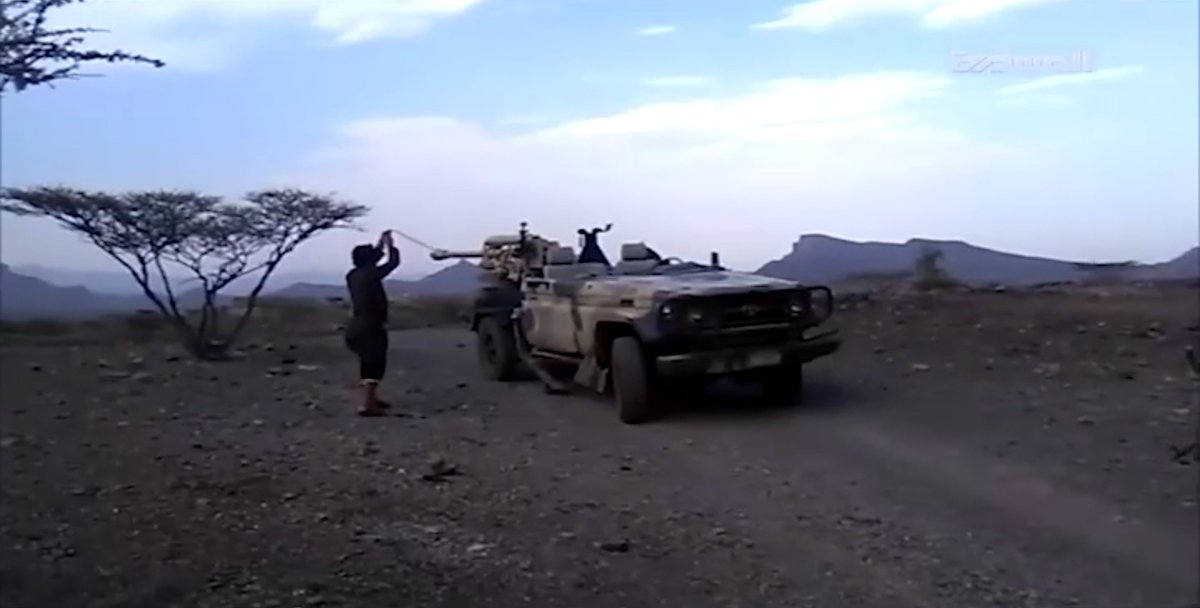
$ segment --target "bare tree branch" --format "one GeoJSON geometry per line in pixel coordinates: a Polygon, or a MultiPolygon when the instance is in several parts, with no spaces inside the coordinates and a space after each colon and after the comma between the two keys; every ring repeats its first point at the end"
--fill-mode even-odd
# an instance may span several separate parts
{"type": "Polygon", "coordinates": [[[164,67],[164,61],[122,51],[102,51],[78,48],[85,42],[85,35],[104,31],[92,28],[47,29],[46,24],[48,11],[84,0],[0,0],[0,94],[11,86],[17,91],[33,86],[46,84],[52,86],[55,81],[77,78],[82,75],[79,70],[84,63],[101,61],[110,63],[123,62],[145,63],[157,67],[164,67]]]}

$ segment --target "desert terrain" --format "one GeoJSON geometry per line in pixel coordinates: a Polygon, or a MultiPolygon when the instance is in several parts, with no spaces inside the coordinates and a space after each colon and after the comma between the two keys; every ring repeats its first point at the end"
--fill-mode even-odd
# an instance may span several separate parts
{"type": "Polygon", "coordinates": [[[327,318],[313,314],[261,327],[235,362],[199,363],[179,355],[172,343],[95,324],[77,330],[8,328],[0,355],[0,606],[207,607],[378,606],[699,607],[942,608],[1006,607],[1181,608],[1197,601],[1199,461],[1171,450],[1197,440],[1198,382],[1183,360],[1184,346],[1200,341],[1200,302],[1194,285],[879,297],[846,305],[831,322],[844,332],[844,350],[810,366],[803,402],[782,410],[758,404],[754,391],[725,387],[679,397],[671,415],[651,425],[623,426],[602,397],[546,395],[537,383],[493,384],[480,379],[470,334],[448,314],[431,328],[415,313],[392,336],[392,367],[386,387],[395,415],[371,420],[353,416],[355,368],[327,318]]]}

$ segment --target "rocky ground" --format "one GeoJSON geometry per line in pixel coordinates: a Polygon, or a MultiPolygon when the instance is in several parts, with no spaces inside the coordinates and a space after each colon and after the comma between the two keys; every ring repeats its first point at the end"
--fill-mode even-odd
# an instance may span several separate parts
{"type": "Polygon", "coordinates": [[[167,345],[5,339],[0,379],[0,605],[7,607],[319,606],[758,607],[1180,607],[1196,601],[1200,538],[1197,522],[1198,463],[1169,449],[1197,440],[1197,383],[1184,364],[1183,347],[1200,339],[1195,288],[1113,294],[982,294],[876,301],[838,315],[847,340],[844,351],[811,367],[805,403],[782,411],[757,404],[753,393],[721,389],[680,399],[675,412],[657,424],[625,427],[603,399],[545,395],[536,384],[493,385],[479,379],[469,333],[453,328],[396,332],[390,393],[398,411],[390,418],[361,419],[352,415],[353,366],[335,336],[275,336],[252,347],[243,361],[207,365],[172,356],[167,345]]]}

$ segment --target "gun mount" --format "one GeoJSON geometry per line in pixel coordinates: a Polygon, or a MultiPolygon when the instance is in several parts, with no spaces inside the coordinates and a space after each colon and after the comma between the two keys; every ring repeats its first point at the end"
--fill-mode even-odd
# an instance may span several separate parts
{"type": "Polygon", "coordinates": [[[480,250],[451,250],[439,249],[431,252],[430,256],[433,260],[440,261],[448,259],[480,259],[479,267],[495,278],[517,284],[527,276],[540,277],[547,260],[547,253],[551,248],[559,246],[557,242],[529,232],[526,223],[522,221],[519,233],[514,235],[497,235],[486,238],[480,250]]]}

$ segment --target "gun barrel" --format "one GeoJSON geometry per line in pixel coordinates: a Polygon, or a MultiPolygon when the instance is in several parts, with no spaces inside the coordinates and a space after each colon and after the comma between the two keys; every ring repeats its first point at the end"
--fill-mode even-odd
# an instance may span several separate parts
{"type": "Polygon", "coordinates": [[[430,256],[433,260],[438,261],[454,258],[467,259],[481,258],[484,257],[484,252],[477,250],[463,250],[459,251],[447,250],[435,250],[430,252],[430,256]]]}

